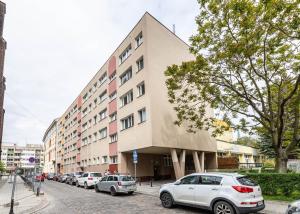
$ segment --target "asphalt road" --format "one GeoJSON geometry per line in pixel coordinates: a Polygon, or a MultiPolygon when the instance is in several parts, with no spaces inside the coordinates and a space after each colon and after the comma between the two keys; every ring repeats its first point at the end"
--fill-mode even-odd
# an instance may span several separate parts
{"type": "Polygon", "coordinates": [[[112,214],[114,213],[123,214],[128,213],[132,214],[137,213],[163,214],[174,213],[193,213],[208,214],[209,212],[199,209],[180,206],[170,209],[162,208],[159,198],[152,196],[136,193],[131,196],[125,195],[121,195],[113,197],[109,194],[103,193],[97,193],[92,189],[87,190],[62,183],[51,181],[45,181],[43,185],[43,189],[47,198],[50,202],[48,206],[39,212],[41,214],[77,214],[108,213],[112,214]]]}

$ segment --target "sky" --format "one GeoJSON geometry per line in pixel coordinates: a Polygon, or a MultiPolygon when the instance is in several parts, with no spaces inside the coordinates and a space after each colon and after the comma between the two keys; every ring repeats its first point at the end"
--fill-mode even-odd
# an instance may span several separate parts
{"type": "Polygon", "coordinates": [[[146,11],[151,14],[171,30],[174,23],[176,27],[176,34],[189,44],[189,37],[196,32],[195,16],[199,13],[199,8],[196,0],[117,0],[88,0],[84,1],[74,0],[2,0],[6,5],[6,12],[3,37],[7,42],[4,70],[4,74],[6,78],[4,131],[3,138],[3,143],[15,143],[22,145],[29,143],[41,143],[44,133],[54,118],[60,117],[84,87],[105,62],[146,11]]]}

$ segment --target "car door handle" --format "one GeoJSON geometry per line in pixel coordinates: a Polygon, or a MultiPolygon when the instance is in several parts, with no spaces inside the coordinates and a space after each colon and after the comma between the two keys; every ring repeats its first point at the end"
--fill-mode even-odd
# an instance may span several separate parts
{"type": "Polygon", "coordinates": [[[187,188],[193,190],[195,188],[192,187],[187,188]]]}
{"type": "Polygon", "coordinates": [[[213,188],[210,190],[214,190],[215,191],[219,189],[217,188],[213,188]]]}

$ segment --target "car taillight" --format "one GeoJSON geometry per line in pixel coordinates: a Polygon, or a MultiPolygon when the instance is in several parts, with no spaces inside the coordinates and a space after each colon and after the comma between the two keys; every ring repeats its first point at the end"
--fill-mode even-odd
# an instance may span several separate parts
{"type": "Polygon", "coordinates": [[[232,186],[235,190],[241,193],[249,193],[253,192],[253,188],[242,186],[232,186]]]}
{"type": "Polygon", "coordinates": [[[241,202],[241,205],[256,205],[258,203],[256,202],[241,202]]]}
{"type": "Polygon", "coordinates": [[[118,186],[122,186],[122,183],[121,182],[117,182],[118,186]]]}
{"type": "Polygon", "coordinates": [[[93,180],[93,177],[89,177],[88,180],[93,180]]]}

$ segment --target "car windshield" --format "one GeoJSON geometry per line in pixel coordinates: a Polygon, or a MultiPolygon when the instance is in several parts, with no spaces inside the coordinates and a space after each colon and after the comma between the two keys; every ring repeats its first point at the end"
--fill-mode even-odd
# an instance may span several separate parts
{"type": "Polygon", "coordinates": [[[240,184],[248,186],[257,186],[257,183],[249,178],[245,176],[241,177],[238,177],[237,179],[240,184]]]}
{"type": "Polygon", "coordinates": [[[90,176],[93,177],[101,177],[101,173],[91,173],[90,176]]]}
{"type": "Polygon", "coordinates": [[[84,173],[82,172],[76,172],[75,175],[82,175],[84,173]]]}
{"type": "Polygon", "coordinates": [[[130,176],[122,176],[120,180],[123,181],[134,181],[134,179],[130,176]]]}

